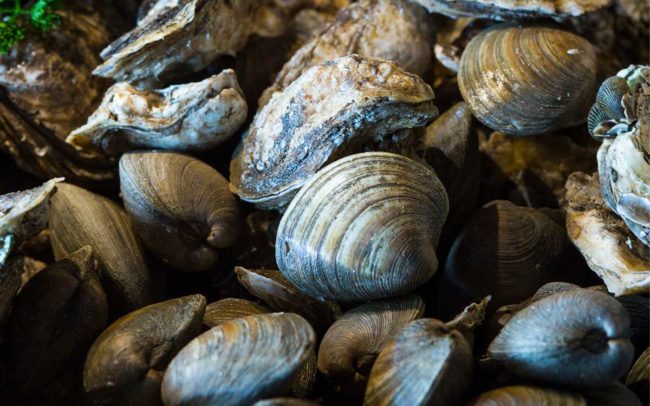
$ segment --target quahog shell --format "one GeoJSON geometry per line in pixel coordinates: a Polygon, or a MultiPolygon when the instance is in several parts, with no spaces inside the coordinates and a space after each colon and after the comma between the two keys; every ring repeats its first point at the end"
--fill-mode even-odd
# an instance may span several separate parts
{"type": "Polygon", "coordinates": [[[205,311],[203,320],[203,324],[209,328],[211,328],[230,320],[257,314],[271,313],[271,310],[265,306],[245,299],[235,298],[225,298],[207,305],[205,311]]]}
{"type": "Polygon", "coordinates": [[[370,152],[350,156],[337,161],[320,171],[309,181],[292,202],[281,220],[276,241],[276,260],[283,275],[300,290],[316,298],[347,301],[377,299],[407,293],[428,280],[437,270],[436,248],[440,231],[448,212],[447,196],[435,173],[425,166],[408,158],[391,153],[370,152]]]}
{"type": "Polygon", "coordinates": [[[566,406],[587,406],[587,402],[580,394],[576,393],[534,386],[510,386],[496,389],[483,393],[476,399],[467,404],[471,406],[537,406],[541,405],[566,406]]]}

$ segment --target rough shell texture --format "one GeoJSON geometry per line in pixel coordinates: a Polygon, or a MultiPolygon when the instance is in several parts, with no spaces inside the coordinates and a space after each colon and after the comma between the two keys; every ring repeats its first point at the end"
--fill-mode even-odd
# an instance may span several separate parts
{"type": "Polygon", "coordinates": [[[423,315],[425,306],[424,302],[418,295],[408,295],[398,298],[382,300],[360,305],[347,312],[330,327],[324,336],[319,349],[318,358],[318,368],[320,372],[336,383],[338,390],[351,393],[355,393],[363,390],[374,359],[382,348],[385,342],[407,324],[423,315]]]}
{"type": "Polygon", "coordinates": [[[258,112],[231,161],[231,189],[243,199],[266,208],[285,207],[298,190],[326,163],[359,150],[373,139],[389,138],[396,131],[424,125],[438,114],[433,102],[433,91],[423,80],[398,68],[394,63],[352,55],[336,59],[310,68],[282,92],[275,93],[271,101],[258,112]]]}
{"type": "Polygon", "coordinates": [[[597,94],[596,100],[589,113],[588,118],[588,128],[592,136],[597,137],[604,137],[615,136],[631,130],[631,123],[628,122],[622,100],[625,95],[629,93],[629,88],[627,82],[624,78],[617,76],[606,79],[601,85],[597,94]]]}
{"type": "Polygon", "coordinates": [[[23,191],[5,194],[0,196],[0,235],[4,237],[6,235],[13,234],[15,238],[24,239],[32,237],[46,227],[49,217],[49,198],[56,188],[56,184],[62,181],[62,178],[56,178],[48,181],[38,187],[23,191]]]}
{"type": "Polygon", "coordinates": [[[575,173],[568,178],[567,185],[567,210],[566,225],[569,238],[585,258],[589,266],[605,283],[609,291],[617,295],[642,294],[647,293],[650,283],[650,249],[635,238],[621,219],[609,210],[600,193],[601,188],[596,175],[590,176],[583,173],[575,173]]]}
{"type": "Polygon", "coordinates": [[[167,365],[180,349],[200,332],[206,301],[202,295],[191,295],[154,304],[137,310],[116,321],[98,337],[88,353],[84,369],[83,380],[85,389],[96,401],[135,404],[139,402],[150,404],[154,400],[160,401],[160,381],[167,365]]]}
{"type": "Polygon", "coordinates": [[[74,130],[65,141],[83,149],[99,148],[110,154],[119,154],[125,150],[139,147],[187,151],[200,151],[210,149],[220,144],[233,134],[243,123],[247,115],[247,106],[233,70],[227,70],[200,82],[177,85],[154,91],[139,90],[125,82],[121,82],[108,89],[100,106],[89,118],[86,124],[74,130]]]}
{"type": "Polygon", "coordinates": [[[207,305],[205,311],[203,322],[204,325],[211,328],[230,320],[241,318],[252,315],[259,314],[269,313],[272,311],[265,306],[245,299],[235,298],[225,298],[207,305]]]}
{"type": "Polygon", "coordinates": [[[56,192],[50,199],[51,204],[49,225],[53,250],[56,259],[61,259],[89,244],[102,267],[102,281],[111,307],[119,312],[131,311],[150,303],[153,299],[153,288],[140,244],[128,215],[118,205],[106,198],[76,186],[65,183],[58,183],[56,192]]]}
{"type": "Polygon", "coordinates": [[[458,75],[458,82],[461,93],[477,119],[492,129],[513,135],[532,135],[546,133],[581,123],[586,119],[594,91],[596,68],[596,56],[592,45],[581,37],[558,29],[535,26],[500,25],[483,32],[471,40],[461,58],[458,75]]]}
{"type": "Polygon", "coordinates": [[[248,404],[261,399],[284,393],[289,387],[313,350],[315,342],[315,334],[307,321],[298,315],[287,313],[274,313],[251,316],[226,322],[204,333],[186,345],[171,362],[165,374],[162,389],[162,397],[165,404],[169,406],[184,404],[202,405],[217,404],[223,405],[248,404]]]}
{"type": "Polygon", "coordinates": [[[145,79],[164,79],[167,75],[180,70],[190,70],[197,71],[205,67],[218,56],[226,54],[233,55],[244,46],[248,38],[255,30],[255,14],[262,2],[258,0],[244,0],[233,2],[225,0],[191,0],[177,3],[148,14],[135,28],[118,39],[102,51],[100,55],[105,62],[96,68],[93,73],[100,76],[110,77],[116,80],[132,82],[145,79]]]}
{"type": "Polygon", "coordinates": [[[402,156],[388,153],[362,153],[339,160],[320,171],[298,194],[281,220],[276,241],[276,260],[281,271],[287,279],[299,289],[313,297],[337,300],[364,300],[395,296],[412,290],[429,279],[437,269],[436,248],[440,231],[448,212],[447,196],[435,173],[423,165],[402,156]]]}
{"type": "Polygon", "coordinates": [[[612,383],[621,377],[633,363],[634,348],[629,339],[629,317],[622,305],[607,294],[585,289],[574,289],[552,295],[535,302],[514,315],[491,344],[489,348],[489,354],[519,376],[552,383],[596,387],[612,383]]]}
{"type": "Polygon", "coordinates": [[[157,256],[176,269],[184,271],[199,271],[207,269],[214,265],[218,257],[216,249],[230,246],[236,239],[239,227],[238,208],[234,195],[229,191],[227,180],[211,167],[193,157],[171,152],[150,151],[125,153],[120,160],[120,175],[121,191],[126,209],[133,218],[136,227],[146,246],[157,256]]]}
{"type": "Polygon", "coordinates": [[[492,390],[484,393],[470,403],[471,406],[530,406],[543,405],[566,406],[587,406],[587,403],[583,397],[576,393],[555,390],[547,388],[531,386],[510,386],[492,390]]]}
{"type": "Polygon", "coordinates": [[[392,61],[406,71],[422,76],[431,64],[432,28],[430,18],[424,9],[406,0],[361,0],[341,10],[334,21],[316,35],[296,52],[278,74],[272,86],[265,91],[260,100],[260,105],[266,104],[274,92],[281,91],[292,83],[311,67],[350,54],[355,54],[392,61]]]}

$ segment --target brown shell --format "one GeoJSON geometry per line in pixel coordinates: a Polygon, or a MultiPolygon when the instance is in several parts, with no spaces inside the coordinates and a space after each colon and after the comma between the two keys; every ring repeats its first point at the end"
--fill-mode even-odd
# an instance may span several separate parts
{"type": "Polygon", "coordinates": [[[470,402],[467,406],[532,406],[543,405],[566,406],[587,406],[587,402],[580,394],[540,387],[530,386],[509,386],[496,389],[483,393],[476,399],[470,402]]]}
{"type": "Polygon", "coordinates": [[[650,348],[647,348],[637,359],[628,374],[625,381],[625,385],[636,393],[640,399],[647,399],[650,394],[650,348]]]}
{"type": "Polygon", "coordinates": [[[275,93],[271,101],[258,112],[233,157],[230,167],[231,189],[244,200],[265,208],[284,208],[301,187],[326,163],[359,150],[373,139],[388,139],[396,131],[424,125],[438,114],[433,102],[433,91],[423,80],[402,70],[395,63],[351,55],[312,67],[281,92],[275,93]]]}
{"type": "Polygon", "coordinates": [[[592,45],[583,38],[558,29],[536,26],[500,25],[482,32],[471,40],[464,51],[459,65],[458,82],[461,93],[477,119],[492,129],[511,135],[532,135],[546,133],[562,128],[574,126],[585,121],[595,92],[596,56],[592,45]]]}
{"type": "MultiPolygon", "coordinates": [[[[9,234],[13,234],[15,239],[22,240],[33,237],[46,227],[49,217],[49,199],[56,189],[56,184],[62,181],[62,178],[54,178],[37,187],[23,191],[16,192],[0,195],[0,236],[4,237],[9,234]]],[[[3,261],[0,261],[0,269],[2,266],[3,261]]]]}
{"type": "Polygon", "coordinates": [[[206,305],[205,314],[203,320],[203,324],[210,328],[214,327],[227,321],[252,315],[259,314],[269,313],[272,311],[265,306],[245,299],[235,298],[226,298],[206,305]]]}

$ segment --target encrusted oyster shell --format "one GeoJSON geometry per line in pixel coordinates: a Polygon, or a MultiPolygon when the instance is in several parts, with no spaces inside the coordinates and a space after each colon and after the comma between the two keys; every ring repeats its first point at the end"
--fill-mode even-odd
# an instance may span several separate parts
{"type": "Polygon", "coordinates": [[[434,94],[430,86],[417,76],[404,72],[395,63],[353,55],[336,59],[311,68],[282,92],[274,94],[270,102],[259,111],[233,157],[230,168],[231,189],[244,200],[265,208],[280,208],[287,205],[298,190],[317,170],[330,161],[354,152],[372,140],[382,140],[399,130],[422,126],[437,116],[437,110],[433,103],[434,94]]]}

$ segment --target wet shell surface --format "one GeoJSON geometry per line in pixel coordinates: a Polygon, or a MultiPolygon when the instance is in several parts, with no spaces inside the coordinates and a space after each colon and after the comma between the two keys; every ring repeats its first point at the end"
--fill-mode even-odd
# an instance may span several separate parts
{"type": "Polygon", "coordinates": [[[408,292],[427,281],[437,269],[436,248],[440,231],[448,212],[447,196],[435,173],[423,165],[401,155],[374,152],[353,155],[337,161],[318,172],[296,196],[281,220],[276,241],[276,260],[283,275],[300,290],[314,297],[346,301],[375,299],[394,296],[408,292]]]}
{"type": "Polygon", "coordinates": [[[472,406],[536,406],[540,405],[569,406],[587,406],[586,400],[579,394],[541,387],[523,386],[511,386],[495,389],[484,393],[468,404],[472,406]]]}
{"type": "Polygon", "coordinates": [[[229,191],[227,180],[210,166],[190,156],[170,152],[150,151],[125,153],[120,160],[120,185],[124,204],[145,244],[153,253],[176,269],[183,271],[199,271],[207,269],[214,265],[218,257],[217,249],[228,247],[236,240],[239,227],[238,208],[234,195],[229,191]]]}
{"type": "Polygon", "coordinates": [[[245,299],[235,298],[225,298],[207,305],[205,311],[203,322],[204,325],[210,328],[214,327],[224,322],[234,319],[241,318],[252,315],[259,314],[270,313],[272,310],[265,306],[245,299]]]}
{"type": "Polygon", "coordinates": [[[251,316],[226,322],[204,333],[185,346],[171,362],[165,374],[162,387],[162,397],[165,404],[169,406],[185,404],[202,405],[220,404],[225,406],[229,405],[250,404],[258,400],[275,396],[286,392],[312,352],[315,344],[315,334],[307,321],[298,315],[287,313],[273,313],[251,316]]]}
{"type": "Polygon", "coordinates": [[[396,131],[421,126],[434,119],[438,112],[433,104],[434,92],[423,80],[402,70],[395,63],[353,55],[336,59],[313,67],[304,73],[282,92],[275,93],[271,101],[258,112],[233,157],[230,167],[231,189],[244,200],[265,208],[284,208],[301,187],[326,163],[361,150],[364,145],[390,137],[396,131]]]}
{"type": "MultiPolygon", "coordinates": [[[[56,178],[50,180],[35,188],[23,191],[5,194],[0,196],[0,236],[4,237],[10,234],[19,239],[29,238],[35,235],[47,226],[49,215],[49,199],[56,189],[56,184],[62,181],[62,178],[56,178]]],[[[0,262],[1,269],[2,262],[0,262]]]]}
{"type": "Polygon", "coordinates": [[[477,119],[492,129],[511,135],[532,135],[546,133],[562,128],[577,125],[586,120],[595,88],[596,56],[592,45],[583,38],[558,29],[535,26],[500,25],[484,31],[472,39],[464,51],[459,65],[458,82],[461,93],[477,119]]]}

